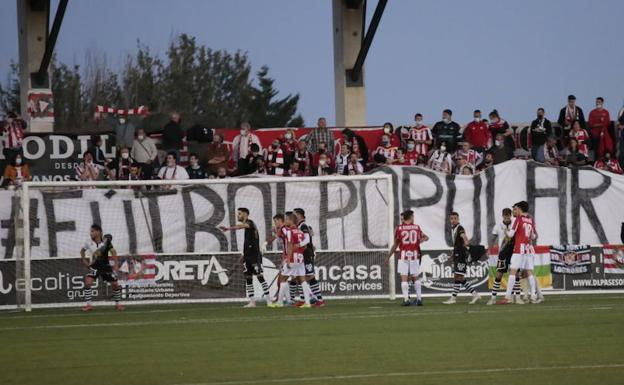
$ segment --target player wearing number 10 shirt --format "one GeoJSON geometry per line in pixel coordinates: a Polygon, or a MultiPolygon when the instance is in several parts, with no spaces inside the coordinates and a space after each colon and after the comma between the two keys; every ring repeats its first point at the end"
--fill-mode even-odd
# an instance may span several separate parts
{"type": "Polygon", "coordinates": [[[389,260],[393,254],[397,253],[398,246],[398,255],[397,270],[401,278],[401,289],[404,300],[401,306],[409,306],[411,303],[409,299],[409,281],[410,277],[414,283],[417,297],[416,302],[416,306],[422,306],[421,289],[421,283],[418,277],[419,273],[421,255],[420,244],[428,240],[428,236],[423,233],[419,225],[414,223],[414,214],[412,210],[408,210],[401,214],[402,221],[395,231],[394,242],[386,258],[385,263],[388,264],[389,260]]]}

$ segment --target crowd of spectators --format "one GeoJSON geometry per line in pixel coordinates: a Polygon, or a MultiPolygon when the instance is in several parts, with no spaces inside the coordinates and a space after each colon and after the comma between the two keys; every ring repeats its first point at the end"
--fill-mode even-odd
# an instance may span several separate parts
{"type": "MultiPolygon", "coordinates": [[[[158,178],[167,180],[221,178],[249,175],[298,176],[358,175],[377,167],[388,165],[405,166],[423,166],[446,174],[474,175],[487,168],[514,158],[530,159],[552,166],[591,166],[621,175],[622,171],[618,157],[624,157],[624,106],[618,113],[614,123],[605,107],[603,98],[596,98],[596,108],[589,113],[587,121],[573,94],[569,95],[567,104],[560,110],[556,124],[549,121],[543,108],[537,109],[536,117],[526,130],[514,129],[495,109],[484,118],[480,110],[474,110],[473,120],[462,126],[454,120],[452,111],[446,108],[442,113],[442,119],[430,127],[424,124],[422,113],[415,114],[413,124],[395,127],[389,122],[384,124],[376,145],[370,148],[358,131],[347,128],[337,131],[329,129],[325,118],[319,118],[316,126],[306,135],[298,138],[294,129],[288,129],[272,138],[271,143],[263,143],[248,122],[243,122],[238,133],[230,143],[224,143],[224,133],[196,125],[185,132],[180,115],[174,112],[161,132],[160,145],[142,129],[120,116],[115,127],[117,156],[107,159],[102,149],[102,140],[97,136],[93,138],[91,146],[75,169],[77,180],[141,180],[158,178]],[[195,148],[189,145],[188,165],[181,166],[180,162],[185,135],[191,142],[204,144],[195,148]]],[[[20,146],[24,136],[25,123],[16,114],[9,114],[2,127],[7,143],[4,149],[5,156],[11,160],[4,172],[5,184],[18,186],[22,181],[31,179],[31,172],[22,159],[20,146]]]]}

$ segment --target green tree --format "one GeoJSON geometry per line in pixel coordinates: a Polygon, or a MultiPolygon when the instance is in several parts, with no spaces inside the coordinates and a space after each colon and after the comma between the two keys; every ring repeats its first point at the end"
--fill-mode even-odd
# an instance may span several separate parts
{"type": "Polygon", "coordinates": [[[251,115],[250,120],[258,127],[281,127],[285,126],[294,127],[302,127],[304,123],[301,114],[296,115],[299,99],[299,95],[289,95],[281,99],[276,99],[278,92],[274,87],[274,79],[268,77],[269,70],[267,66],[263,66],[257,74],[257,79],[259,88],[254,88],[252,99],[249,104],[249,108],[251,115]]]}
{"type": "Polygon", "coordinates": [[[52,61],[52,89],[54,101],[55,119],[55,128],[60,131],[79,131],[90,121],[89,117],[93,115],[93,111],[87,111],[84,106],[84,99],[82,91],[82,82],[78,64],[70,68],[65,64],[52,61]]]}
{"type": "Polygon", "coordinates": [[[5,84],[0,83],[0,110],[5,113],[12,111],[18,112],[19,114],[21,104],[20,103],[20,85],[18,67],[17,63],[11,61],[10,66],[10,70],[7,76],[5,84]]]}

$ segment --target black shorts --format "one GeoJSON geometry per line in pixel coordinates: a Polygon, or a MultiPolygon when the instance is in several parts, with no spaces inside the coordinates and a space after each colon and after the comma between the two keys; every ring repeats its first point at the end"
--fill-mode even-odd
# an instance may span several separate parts
{"type": "Polygon", "coordinates": [[[100,277],[107,282],[117,282],[117,275],[113,272],[111,267],[106,267],[95,264],[90,265],[90,270],[86,277],[92,277],[93,279],[97,279],[100,277]]]}
{"type": "Polygon", "coordinates": [[[262,264],[260,262],[261,259],[256,258],[252,259],[244,258],[243,265],[243,274],[246,275],[261,275],[263,272],[262,268],[262,264]]]}
{"type": "Polygon", "coordinates": [[[465,250],[460,250],[462,251],[457,251],[453,253],[453,268],[454,274],[461,275],[465,275],[467,270],[467,256],[465,250]]]}
{"type": "Polygon", "coordinates": [[[315,274],[314,259],[314,254],[308,254],[304,253],[304,261],[305,275],[308,276],[314,276],[315,274]]]}

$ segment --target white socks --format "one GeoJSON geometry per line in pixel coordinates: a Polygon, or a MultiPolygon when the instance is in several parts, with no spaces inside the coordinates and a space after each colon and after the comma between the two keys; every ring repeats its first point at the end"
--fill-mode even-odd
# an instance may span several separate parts
{"type": "Polygon", "coordinates": [[[535,276],[531,274],[531,275],[528,276],[529,288],[529,294],[530,298],[534,298],[535,297],[535,293],[536,283],[535,276]]]}
{"type": "Polygon", "coordinates": [[[404,299],[405,302],[409,301],[409,283],[407,282],[401,282],[401,288],[404,299]]]}
{"type": "Polygon", "coordinates": [[[279,289],[277,302],[280,304],[284,304],[284,298],[288,297],[289,299],[289,284],[286,280],[286,282],[282,282],[279,289]]]}
{"type": "Polygon", "coordinates": [[[511,273],[508,277],[506,291],[505,297],[507,298],[511,298],[514,286],[515,280],[515,275],[511,275],[511,273]]]}
{"type": "Polygon", "coordinates": [[[312,296],[311,288],[310,287],[308,282],[304,280],[301,284],[301,286],[303,290],[304,296],[304,300],[306,304],[310,304],[310,299],[312,296]]]}
{"type": "Polygon", "coordinates": [[[415,286],[417,299],[420,300],[421,300],[421,295],[422,287],[420,279],[416,280],[414,284],[415,286]]]}

